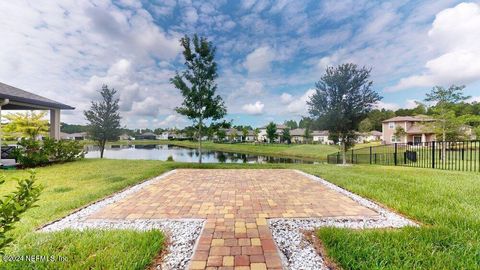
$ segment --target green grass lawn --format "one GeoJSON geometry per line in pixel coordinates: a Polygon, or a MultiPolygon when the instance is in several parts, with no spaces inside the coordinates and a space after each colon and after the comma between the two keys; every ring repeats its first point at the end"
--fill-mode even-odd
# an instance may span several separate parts
{"type": "Polygon", "coordinates": [[[345,269],[480,269],[480,174],[472,173],[398,167],[372,166],[365,165],[348,167],[326,166],[302,166],[304,171],[318,175],[353,192],[381,203],[424,224],[419,228],[406,228],[395,230],[354,230],[330,228],[319,229],[317,234],[325,245],[328,255],[345,269]]]}
{"type": "MultiPolygon", "coordinates": [[[[74,210],[136,183],[160,174],[170,169],[169,164],[156,161],[95,160],[90,159],[75,162],[41,168],[36,169],[38,182],[45,187],[38,202],[38,206],[27,211],[12,233],[16,239],[12,247],[6,250],[7,255],[46,255],[63,256],[67,257],[67,262],[43,263],[5,263],[6,267],[10,269],[30,269],[34,268],[51,269],[144,269],[159,252],[163,248],[164,236],[160,231],[141,232],[129,231],[87,231],[83,232],[73,231],[65,231],[54,233],[39,233],[34,230],[47,223],[67,215],[74,210]]],[[[27,171],[4,171],[8,179],[6,183],[0,187],[0,197],[5,194],[16,186],[15,178],[27,176],[27,171]]]]}
{"type": "MultiPolygon", "coordinates": [[[[372,199],[424,224],[421,228],[406,228],[394,230],[354,230],[327,228],[320,229],[317,234],[323,242],[330,257],[346,269],[480,269],[480,174],[471,173],[399,167],[359,165],[348,167],[330,165],[266,164],[205,164],[171,163],[158,161],[110,160],[89,159],[80,161],[36,169],[38,180],[45,188],[38,203],[40,207],[29,210],[13,232],[17,239],[13,246],[6,253],[10,255],[53,255],[67,257],[67,262],[44,263],[40,264],[8,263],[6,269],[27,269],[31,268],[46,269],[144,269],[163,247],[164,235],[159,231],[142,232],[128,231],[65,231],[54,233],[37,233],[35,229],[49,222],[67,215],[74,210],[129,186],[162,173],[173,168],[296,168],[319,176],[365,197],[372,199]]],[[[0,196],[16,186],[12,178],[26,176],[27,171],[5,171],[9,181],[0,188],[0,196]]]]}

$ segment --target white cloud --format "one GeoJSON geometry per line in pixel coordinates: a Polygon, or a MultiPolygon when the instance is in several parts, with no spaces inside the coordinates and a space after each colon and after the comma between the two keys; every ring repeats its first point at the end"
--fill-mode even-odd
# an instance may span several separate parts
{"type": "Polygon", "coordinates": [[[404,107],[408,109],[412,109],[416,107],[417,107],[418,104],[416,103],[419,101],[412,99],[408,99],[407,98],[406,103],[404,107]]]}
{"type": "Polygon", "coordinates": [[[309,101],[311,97],[315,92],[317,90],[313,89],[308,89],[304,94],[299,97],[293,98],[291,102],[286,107],[288,112],[297,116],[304,115],[308,112],[307,101],[309,101]]]}
{"type": "Polygon", "coordinates": [[[248,114],[255,115],[259,115],[263,113],[264,105],[262,102],[258,101],[257,101],[253,104],[246,104],[242,106],[242,109],[248,114]]]}
{"type": "Polygon", "coordinates": [[[159,127],[166,128],[170,128],[174,127],[181,128],[185,126],[188,122],[183,116],[176,114],[172,114],[170,115],[169,115],[163,120],[156,123],[159,127]]]}
{"type": "Polygon", "coordinates": [[[395,103],[388,103],[380,101],[378,101],[375,106],[375,108],[380,109],[392,110],[394,111],[399,109],[401,107],[397,104],[395,103]]]}
{"type": "Polygon", "coordinates": [[[259,73],[264,72],[270,70],[270,63],[274,60],[275,56],[273,49],[268,46],[263,46],[256,49],[252,52],[248,54],[244,63],[245,68],[247,69],[249,73],[259,73]]]}
{"type": "Polygon", "coordinates": [[[98,91],[103,83],[118,90],[121,102],[122,116],[136,127],[138,118],[150,111],[152,115],[159,112],[170,111],[178,102],[178,92],[173,90],[168,80],[173,73],[170,63],[180,54],[179,33],[165,31],[155,23],[151,15],[136,2],[124,1],[119,5],[129,8],[122,9],[108,1],[63,1],[57,4],[53,1],[39,2],[33,5],[23,1],[1,1],[0,8],[4,13],[0,18],[0,33],[2,37],[2,48],[0,52],[0,81],[10,84],[76,107],[74,111],[65,112],[62,121],[73,123],[84,123],[82,111],[88,107],[91,99],[98,98],[98,91]],[[160,65],[156,66],[156,61],[161,61],[160,65]],[[153,100],[159,101],[157,105],[153,100]]]}
{"type": "Polygon", "coordinates": [[[426,62],[425,67],[425,71],[421,74],[406,77],[400,80],[398,84],[388,89],[388,91],[397,91],[414,87],[431,87],[435,85],[466,84],[480,80],[480,5],[475,3],[462,3],[452,8],[446,9],[438,13],[428,34],[430,40],[431,50],[438,53],[436,57],[426,62]]]}
{"type": "Polygon", "coordinates": [[[187,7],[185,11],[185,21],[192,24],[197,22],[197,21],[199,17],[195,8],[191,7],[187,7]]]}
{"type": "Polygon", "coordinates": [[[473,96],[466,101],[470,103],[476,102],[478,102],[476,103],[480,102],[480,96],[473,96]]]}
{"type": "Polygon", "coordinates": [[[291,94],[287,93],[282,93],[280,97],[281,101],[282,104],[286,104],[290,103],[293,99],[293,96],[291,94]]]}

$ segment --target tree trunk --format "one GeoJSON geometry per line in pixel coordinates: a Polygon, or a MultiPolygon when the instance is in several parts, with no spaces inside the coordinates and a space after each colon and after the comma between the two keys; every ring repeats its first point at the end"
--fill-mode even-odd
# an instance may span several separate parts
{"type": "Polygon", "coordinates": [[[202,118],[200,118],[199,125],[198,140],[199,138],[199,164],[202,164],[202,118]]]}
{"type": "Polygon", "coordinates": [[[99,147],[100,145],[100,158],[102,159],[104,154],[105,144],[105,142],[103,141],[101,141],[99,147]]]}

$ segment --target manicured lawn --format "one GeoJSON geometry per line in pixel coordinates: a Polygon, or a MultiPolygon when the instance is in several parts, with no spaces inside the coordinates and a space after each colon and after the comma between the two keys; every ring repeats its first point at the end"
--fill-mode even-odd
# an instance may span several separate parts
{"type": "MultiPolygon", "coordinates": [[[[35,229],[42,225],[64,216],[76,209],[143,180],[160,174],[170,169],[169,164],[156,161],[137,161],[89,159],[70,163],[46,167],[37,169],[37,181],[45,187],[38,203],[39,207],[31,209],[25,214],[13,232],[17,240],[11,248],[5,252],[9,255],[46,255],[63,256],[67,257],[67,262],[43,263],[34,263],[38,268],[57,269],[144,269],[159,252],[163,247],[164,237],[161,231],[139,232],[128,231],[82,232],[65,231],[54,233],[35,233],[35,229]]],[[[0,188],[0,197],[16,186],[16,182],[12,179],[28,175],[26,171],[5,171],[7,178],[7,183],[0,188]]],[[[31,268],[34,264],[16,263],[8,263],[8,268],[21,269],[31,268]]]]}
{"type": "MultiPolygon", "coordinates": [[[[395,230],[354,230],[327,228],[318,230],[318,235],[325,245],[329,255],[345,269],[480,269],[480,174],[471,173],[386,166],[360,166],[342,167],[330,165],[268,164],[204,164],[170,163],[158,161],[110,160],[89,159],[76,162],[36,169],[38,180],[45,188],[38,203],[40,207],[29,210],[13,232],[17,239],[12,248],[6,251],[10,255],[53,255],[67,258],[66,262],[28,264],[24,263],[8,263],[6,268],[26,269],[36,267],[42,269],[144,269],[163,247],[164,237],[160,231],[141,232],[127,231],[87,231],[83,232],[65,231],[54,233],[37,233],[33,231],[42,225],[71,213],[75,209],[102,198],[133,184],[160,174],[172,168],[194,167],[211,168],[296,168],[319,176],[361,195],[372,199],[424,224],[419,228],[407,228],[395,230]]],[[[27,176],[27,171],[4,171],[9,181],[0,190],[0,196],[15,186],[12,177],[27,176]]]]}
{"type": "Polygon", "coordinates": [[[348,167],[326,166],[302,166],[303,170],[320,176],[351,191],[379,202],[424,224],[419,228],[405,228],[397,230],[354,230],[329,228],[320,229],[317,234],[324,244],[329,255],[345,269],[480,269],[480,195],[480,174],[437,170],[396,167],[370,166],[366,165],[348,167]]]}

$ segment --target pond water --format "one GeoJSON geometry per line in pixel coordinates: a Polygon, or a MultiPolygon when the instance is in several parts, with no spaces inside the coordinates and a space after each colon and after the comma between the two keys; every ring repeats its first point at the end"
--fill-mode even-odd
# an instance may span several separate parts
{"type": "MultiPolygon", "coordinates": [[[[112,145],[106,147],[104,154],[104,158],[119,159],[131,159],[154,160],[160,160],[165,161],[170,156],[172,156],[174,161],[181,162],[198,162],[199,157],[199,153],[198,149],[188,148],[170,145],[112,145]]],[[[207,150],[202,150],[202,162],[207,163],[314,163],[313,161],[297,159],[284,158],[247,154],[226,152],[207,150]]],[[[100,154],[98,146],[87,146],[87,151],[86,158],[98,158],[100,154]]]]}

